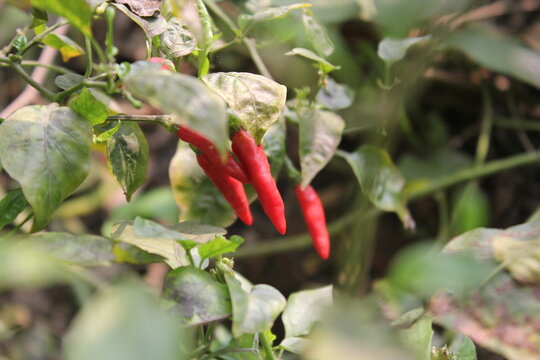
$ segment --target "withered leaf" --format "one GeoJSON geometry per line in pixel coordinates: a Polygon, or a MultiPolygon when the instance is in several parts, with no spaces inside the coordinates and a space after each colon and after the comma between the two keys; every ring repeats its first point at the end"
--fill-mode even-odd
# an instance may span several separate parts
{"type": "Polygon", "coordinates": [[[132,12],[142,17],[152,17],[155,13],[160,11],[162,3],[162,0],[115,0],[116,3],[120,3],[129,6],[132,12]]]}

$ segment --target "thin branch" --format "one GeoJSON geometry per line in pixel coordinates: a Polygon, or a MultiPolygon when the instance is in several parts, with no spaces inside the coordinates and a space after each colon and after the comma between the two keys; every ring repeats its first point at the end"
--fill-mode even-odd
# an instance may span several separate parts
{"type": "Polygon", "coordinates": [[[216,4],[214,0],[204,0],[207,7],[226,24],[235,35],[240,38],[242,42],[247,48],[254,63],[261,74],[271,79],[274,79],[264,63],[256,47],[254,39],[245,38],[240,30],[229,16],[216,4]]]}
{"type": "Polygon", "coordinates": [[[11,66],[15,71],[25,82],[36,90],[44,97],[50,101],[52,101],[54,97],[54,93],[41,85],[41,84],[34,80],[31,76],[26,73],[20,64],[16,62],[12,62],[11,66]]]}
{"type": "Polygon", "coordinates": [[[251,57],[255,64],[261,74],[269,78],[269,79],[273,79],[273,77],[264,63],[256,47],[255,42],[253,39],[244,38],[242,41],[246,46],[251,56],[251,57]]]}
{"type": "MultiPolygon", "coordinates": [[[[69,22],[65,21],[60,21],[45,30],[30,40],[22,50],[21,50],[19,55],[23,56],[30,48],[36,45],[44,39],[49,34],[54,32],[61,27],[62,27],[69,24],[69,22]]],[[[62,34],[66,33],[65,32],[65,31],[61,33],[62,34]]],[[[57,34],[61,34],[58,31],[57,34]]]]}
{"type": "Polygon", "coordinates": [[[476,179],[522,166],[529,165],[537,161],[540,156],[540,151],[534,151],[515,155],[502,159],[495,160],[481,165],[459,170],[448,176],[433,180],[425,186],[416,188],[412,187],[404,192],[407,200],[413,200],[433,193],[442,189],[447,188],[462,182],[476,179]]]}
{"type": "MultiPolygon", "coordinates": [[[[48,67],[43,65],[48,65],[52,64],[57,53],[56,49],[47,46],[42,51],[37,61],[36,62],[41,64],[41,66],[37,66],[33,71],[31,77],[36,83],[40,84],[44,82],[48,73],[48,67]]],[[[38,96],[38,92],[31,86],[26,86],[22,93],[15,99],[0,113],[0,117],[5,118],[10,114],[19,108],[20,108],[35,101],[36,97],[38,96]]],[[[69,27],[64,27],[59,29],[54,33],[62,35],[66,33],[69,27]]],[[[20,63],[23,67],[25,61],[20,63]]]]}

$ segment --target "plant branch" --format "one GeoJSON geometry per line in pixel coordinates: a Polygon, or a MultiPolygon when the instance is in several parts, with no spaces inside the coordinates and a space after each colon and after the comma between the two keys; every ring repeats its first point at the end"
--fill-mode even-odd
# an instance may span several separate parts
{"type": "Polygon", "coordinates": [[[264,332],[260,332],[259,335],[260,342],[263,348],[264,352],[266,356],[265,357],[266,360],[275,360],[275,357],[270,343],[268,339],[268,338],[264,332]]]}
{"type": "Polygon", "coordinates": [[[53,101],[54,93],[44,87],[36,81],[27,73],[25,71],[19,63],[12,61],[11,66],[15,71],[27,84],[31,86],[35,89],[43,96],[50,101],[53,101]]]}
{"type": "Polygon", "coordinates": [[[222,20],[224,21],[233,33],[237,36],[241,34],[240,30],[232,20],[219,6],[214,0],[204,0],[205,5],[213,12],[222,20]]]}
{"type": "Polygon", "coordinates": [[[254,63],[261,74],[266,77],[273,79],[273,77],[264,63],[256,47],[254,39],[245,38],[241,31],[232,20],[217,4],[214,0],[204,0],[206,5],[214,14],[220,18],[241,41],[246,47],[254,63]]]}
{"type": "Polygon", "coordinates": [[[241,41],[244,43],[248,50],[256,66],[261,74],[269,78],[269,79],[273,79],[273,77],[264,63],[255,45],[255,41],[252,39],[245,38],[241,41]]]}
{"type": "Polygon", "coordinates": [[[433,180],[420,186],[416,186],[413,182],[404,193],[406,200],[413,200],[433,193],[440,190],[457,184],[465,181],[472,180],[487,176],[492,174],[530,164],[538,161],[540,157],[540,151],[534,151],[511,156],[503,159],[496,160],[477,166],[460,170],[448,176],[433,180]]]}
{"type": "Polygon", "coordinates": [[[174,121],[174,117],[170,115],[132,115],[123,114],[119,115],[114,115],[107,117],[106,121],[125,121],[138,122],[158,124],[164,127],[169,131],[176,132],[178,126],[176,122],[174,121]]]}
{"type": "Polygon", "coordinates": [[[56,30],[61,27],[70,24],[66,21],[60,21],[45,30],[41,33],[30,40],[22,50],[21,50],[19,55],[22,56],[32,47],[39,43],[40,42],[48,35],[56,30]]]}

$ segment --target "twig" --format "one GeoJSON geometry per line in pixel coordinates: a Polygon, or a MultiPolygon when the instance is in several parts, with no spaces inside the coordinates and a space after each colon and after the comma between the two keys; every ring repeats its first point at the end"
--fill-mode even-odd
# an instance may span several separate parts
{"type": "Polygon", "coordinates": [[[65,28],[63,31],[56,31],[58,30],[62,27],[69,24],[67,21],[60,21],[45,30],[41,33],[30,40],[22,50],[21,50],[19,55],[23,56],[30,48],[36,45],[40,42],[48,35],[51,33],[55,32],[56,34],[61,35],[65,34],[66,30],[65,28]]]}
{"type": "MultiPolygon", "coordinates": [[[[40,84],[44,82],[48,72],[48,67],[44,65],[51,65],[57,53],[57,50],[51,47],[45,47],[42,51],[37,62],[41,64],[41,66],[37,66],[32,73],[31,77],[35,83],[40,84]]],[[[0,114],[0,118],[5,118],[10,114],[19,108],[20,108],[35,101],[36,97],[38,96],[38,92],[31,86],[26,86],[23,92],[6,107],[0,114]]],[[[54,33],[62,35],[67,31],[67,27],[60,28],[54,33]]],[[[20,64],[23,65],[24,61],[20,64]]]]}
{"type": "Polygon", "coordinates": [[[214,0],[204,0],[206,6],[216,14],[220,19],[224,21],[233,33],[238,37],[240,37],[241,41],[247,48],[254,63],[261,74],[271,79],[274,79],[264,63],[256,47],[254,39],[245,38],[242,33],[242,32],[235,24],[229,16],[216,4],[214,0]]]}
{"type": "Polygon", "coordinates": [[[460,170],[448,176],[433,180],[425,186],[421,187],[411,187],[409,190],[405,189],[405,198],[408,200],[413,200],[433,193],[437,191],[457,184],[465,181],[472,180],[522,166],[531,164],[537,161],[540,155],[540,151],[534,151],[511,156],[503,159],[496,160],[477,166],[460,170]]]}
{"type": "Polygon", "coordinates": [[[51,101],[52,101],[54,97],[54,93],[41,85],[41,84],[34,80],[31,76],[26,73],[20,64],[16,62],[12,62],[11,66],[20,77],[29,85],[39,92],[42,96],[51,101]]]}

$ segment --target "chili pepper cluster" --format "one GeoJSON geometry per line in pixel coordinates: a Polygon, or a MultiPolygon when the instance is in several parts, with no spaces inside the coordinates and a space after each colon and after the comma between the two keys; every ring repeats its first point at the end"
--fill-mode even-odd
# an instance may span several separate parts
{"type": "MultiPolygon", "coordinates": [[[[262,207],[264,211],[280,234],[286,234],[286,221],[284,204],[274,179],[271,174],[270,166],[262,145],[257,145],[252,135],[244,130],[237,131],[232,137],[232,150],[238,161],[229,152],[227,159],[223,161],[213,143],[202,135],[184,126],[180,126],[178,132],[179,138],[195,147],[197,152],[197,162],[207,176],[220,191],[240,219],[248,225],[252,225],[253,220],[244,188],[242,183],[251,183],[257,194],[262,207]]],[[[303,189],[297,184],[295,192],[315,248],[319,255],[324,259],[329,258],[330,245],[324,210],[319,197],[315,190],[310,186],[303,189]]]]}

